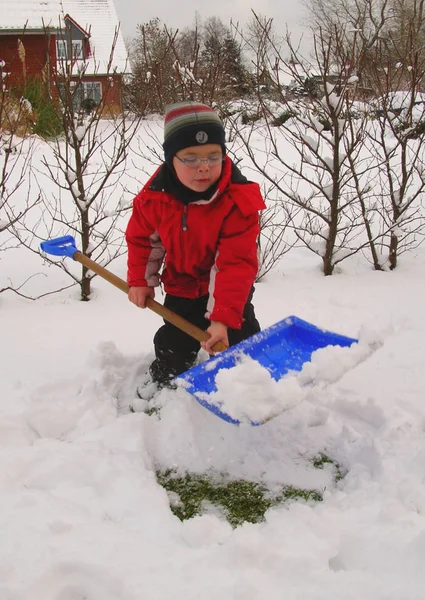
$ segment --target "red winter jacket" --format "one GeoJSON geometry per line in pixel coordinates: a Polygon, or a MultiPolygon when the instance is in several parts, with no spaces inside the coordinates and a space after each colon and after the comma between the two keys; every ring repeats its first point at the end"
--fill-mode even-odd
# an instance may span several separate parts
{"type": "Polygon", "coordinates": [[[160,167],[133,201],[133,212],[126,229],[126,239],[128,247],[128,285],[133,286],[158,286],[161,280],[166,292],[181,297],[196,298],[210,293],[206,317],[237,329],[241,327],[243,310],[258,270],[257,239],[259,232],[258,211],[266,208],[258,184],[247,181],[228,157],[226,157],[216,193],[207,201],[197,201],[185,205],[161,188],[160,167]],[[161,275],[159,274],[165,257],[165,265],[161,275]]]}

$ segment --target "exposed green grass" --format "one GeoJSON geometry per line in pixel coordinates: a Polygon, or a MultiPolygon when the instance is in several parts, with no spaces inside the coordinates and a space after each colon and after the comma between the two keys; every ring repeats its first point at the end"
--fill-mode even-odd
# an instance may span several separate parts
{"type": "Polygon", "coordinates": [[[177,500],[171,503],[171,510],[182,521],[203,513],[206,502],[220,509],[233,527],[237,527],[245,522],[256,523],[263,521],[265,512],[270,508],[289,500],[322,501],[322,494],[317,490],[298,489],[292,486],[283,486],[277,491],[272,492],[263,484],[245,480],[230,480],[224,476],[201,475],[186,473],[182,476],[178,475],[172,470],[160,471],[156,472],[158,482],[177,500]]]}
{"type": "MultiPolygon", "coordinates": [[[[297,500],[319,502],[323,499],[322,492],[318,490],[299,489],[292,486],[281,486],[278,490],[270,491],[264,484],[245,480],[231,480],[224,474],[196,474],[186,473],[182,475],[177,474],[175,470],[169,469],[164,471],[157,470],[156,474],[158,482],[169,492],[171,509],[174,514],[182,521],[203,513],[207,504],[212,505],[222,512],[232,526],[237,527],[245,522],[258,523],[264,520],[264,515],[269,508],[283,504],[290,500],[297,500]]],[[[332,466],[334,483],[340,481],[344,476],[338,463],[325,454],[319,454],[309,461],[316,469],[323,469],[327,464],[332,466]]]]}
{"type": "Polygon", "coordinates": [[[311,461],[313,466],[318,469],[323,469],[325,465],[329,464],[332,465],[334,472],[334,482],[336,483],[342,480],[345,474],[341,469],[339,463],[334,460],[327,455],[322,453],[317,454],[311,461]]]}
{"type": "Polygon", "coordinates": [[[149,407],[143,412],[149,416],[156,415],[160,415],[160,407],[149,407]]]}

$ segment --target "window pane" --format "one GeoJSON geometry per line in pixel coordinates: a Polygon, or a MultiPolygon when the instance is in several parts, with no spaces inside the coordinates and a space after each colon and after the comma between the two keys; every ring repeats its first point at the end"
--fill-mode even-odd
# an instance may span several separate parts
{"type": "Polygon", "coordinates": [[[77,41],[72,41],[72,54],[73,58],[83,58],[83,54],[82,49],[83,51],[82,41],[80,40],[75,40],[77,41]]]}
{"type": "Polygon", "coordinates": [[[84,97],[92,100],[97,104],[101,103],[102,91],[102,87],[100,82],[83,82],[84,90],[84,97]]]}
{"type": "Polygon", "coordinates": [[[57,43],[57,57],[62,59],[66,59],[67,57],[67,45],[66,41],[62,40],[57,40],[56,45],[57,43]]]}
{"type": "Polygon", "coordinates": [[[68,102],[72,102],[73,108],[78,110],[80,107],[84,97],[83,87],[75,82],[69,82],[69,88],[67,89],[68,86],[60,82],[59,81],[57,85],[60,98],[66,106],[68,102]]]}

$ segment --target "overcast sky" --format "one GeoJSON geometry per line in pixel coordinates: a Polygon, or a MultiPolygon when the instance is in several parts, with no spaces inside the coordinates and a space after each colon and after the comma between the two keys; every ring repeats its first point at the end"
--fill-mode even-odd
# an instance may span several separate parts
{"type": "MultiPolygon", "coordinates": [[[[115,6],[125,39],[132,38],[136,35],[136,26],[157,17],[170,28],[179,29],[193,25],[196,12],[197,11],[202,21],[211,16],[220,17],[225,24],[229,24],[231,19],[243,25],[252,17],[251,8],[261,15],[274,18],[276,29],[282,36],[286,31],[286,25],[291,33],[293,41],[298,41],[304,32],[305,41],[308,39],[308,31],[303,25],[304,9],[301,0],[216,0],[212,1],[186,0],[152,0],[143,2],[131,0],[115,0],[115,6]]],[[[304,51],[306,43],[302,43],[304,51]]]]}

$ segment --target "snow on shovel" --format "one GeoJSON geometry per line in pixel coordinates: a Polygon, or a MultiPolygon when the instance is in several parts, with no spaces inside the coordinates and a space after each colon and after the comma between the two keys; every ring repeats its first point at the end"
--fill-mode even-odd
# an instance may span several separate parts
{"type": "MultiPolygon", "coordinates": [[[[316,351],[333,346],[348,348],[358,340],[320,329],[296,316],[290,316],[232,347],[228,348],[220,342],[215,345],[213,349],[217,354],[208,360],[190,369],[176,378],[176,382],[194,396],[199,403],[219,417],[233,424],[248,422],[254,425],[261,425],[280,411],[263,405],[262,398],[264,389],[254,390],[255,397],[250,401],[245,390],[240,398],[240,388],[236,387],[235,392],[236,398],[230,399],[221,397],[219,388],[220,380],[231,378],[237,369],[242,369],[245,375],[249,373],[249,381],[255,383],[255,373],[257,373],[257,382],[262,386],[269,381],[280,382],[284,376],[301,372],[316,351]]],[[[73,236],[65,236],[40,243],[42,251],[52,255],[69,257],[79,262],[127,294],[130,287],[126,282],[80,252],[76,247],[73,236]]],[[[146,306],[166,320],[200,342],[208,339],[210,335],[151,298],[147,298],[146,306]]]]}

